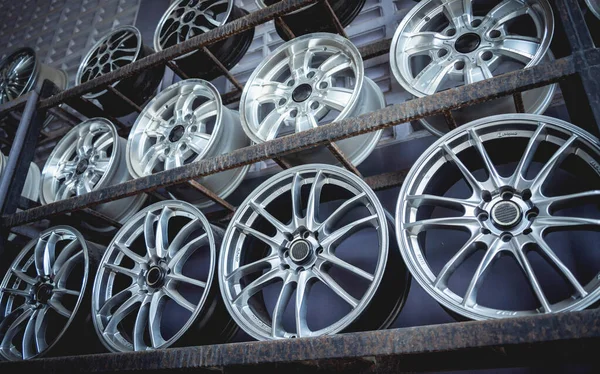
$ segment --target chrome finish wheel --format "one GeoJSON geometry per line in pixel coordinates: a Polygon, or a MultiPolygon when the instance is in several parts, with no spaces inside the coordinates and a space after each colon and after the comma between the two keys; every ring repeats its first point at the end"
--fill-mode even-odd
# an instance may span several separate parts
{"type": "Polygon", "coordinates": [[[402,254],[410,271],[424,289],[443,306],[452,312],[471,319],[487,319],[581,310],[595,303],[600,296],[599,263],[593,247],[587,253],[585,245],[598,241],[592,237],[600,230],[600,143],[597,139],[574,125],[549,117],[526,114],[508,114],[481,119],[448,133],[429,148],[413,166],[401,190],[396,211],[396,232],[402,254]],[[485,283],[491,278],[494,283],[485,283]]]}
{"type": "Polygon", "coordinates": [[[342,168],[319,163],[291,168],[272,177],[256,189],[237,210],[225,234],[219,261],[219,279],[222,296],[229,311],[240,327],[253,337],[260,340],[315,336],[345,331],[384,328],[393,322],[401,308],[408,288],[407,273],[396,250],[388,252],[388,228],[384,211],[375,194],[360,178],[342,168]],[[357,241],[364,243],[359,250],[355,245],[357,241]]]}
{"type": "MultiPolygon", "coordinates": [[[[338,35],[326,33],[316,33],[296,38],[279,47],[255,69],[244,88],[240,103],[241,122],[245,131],[254,142],[260,143],[279,137],[313,128],[336,121],[380,109],[386,105],[382,92],[374,82],[365,76],[362,59],[356,47],[346,39],[338,35]]],[[[378,131],[335,142],[353,164],[359,164],[372,152],[383,132],[378,131]]],[[[302,162],[314,161],[338,163],[324,148],[295,154],[302,162]]]]}
{"type": "MultiPolygon", "coordinates": [[[[126,140],[118,136],[115,126],[108,120],[101,118],[93,118],[85,121],[75,127],[60,140],[50,155],[43,169],[40,194],[40,200],[42,204],[46,204],[76,196],[85,194],[104,187],[121,183],[132,179],[127,169],[125,158],[125,152],[126,140]]],[[[146,198],[145,193],[115,201],[98,205],[94,209],[118,221],[124,222],[141,208],[146,198]]]]}
{"type": "Polygon", "coordinates": [[[59,89],[65,89],[68,81],[66,73],[62,70],[55,69],[40,63],[34,50],[30,48],[20,48],[8,56],[0,62],[0,104],[13,100],[20,96],[25,94],[35,88],[40,89],[42,84],[45,79],[52,81],[59,89]]]}
{"type": "MultiPolygon", "coordinates": [[[[307,34],[317,32],[324,32],[337,33],[337,30],[325,6],[322,2],[318,2],[283,16],[282,18],[284,22],[290,29],[296,37],[307,34]]],[[[329,0],[331,6],[343,27],[348,26],[358,15],[365,4],[365,0],[329,0]]],[[[263,8],[272,5],[282,0],[255,0],[258,7],[263,8]]],[[[281,38],[287,41],[289,38],[279,25],[275,24],[276,31],[281,38]]]]}
{"type": "MultiPolygon", "coordinates": [[[[220,95],[214,86],[207,81],[196,79],[189,79],[177,83],[164,90],[147,105],[132,127],[127,144],[127,165],[132,175],[137,178],[230,152],[237,149],[250,145],[250,141],[240,126],[239,113],[223,106],[220,95]]],[[[243,167],[201,178],[199,182],[222,198],[226,198],[240,185],[250,166],[243,167]]],[[[194,191],[178,188],[178,195],[185,200],[199,207],[206,207],[214,203],[194,191]]]]}
{"type": "MultiPolygon", "coordinates": [[[[132,26],[121,26],[111,31],[103,37],[88,51],[79,67],[76,78],[76,84],[79,85],[105,74],[109,73],[152,54],[153,50],[143,44],[141,35],[138,29],[132,26]]],[[[136,104],[141,105],[153,95],[161,80],[164,72],[164,66],[159,66],[125,79],[112,83],[111,86],[132,100],[136,104]]],[[[134,109],[124,103],[122,99],[105,89],[101,89],[86,94],[83,98],[99,100],[106,112],[118,117],[133,113],[134,109]]]]}
{"type": "MultiPolygon", "coordinates": [[[[154,35],[154,48],[159,51],[175,45],[230,22],[247,14],[246,10],[236,7],[233,0],[176,0],[167,10],[159,22],[154,35]]],[[[254,37],[254,28],[242,33],[213,44],[208,48],[226,68],[230,69],[240,61],[248,49],[254,37]]],[[[205,53],[200,50],[176,58],[174,62],[189,76],[211,80],[223,74],[205,53]]]]}
{"type": "MultiPolygon", "coordinates": [[[[26,198],[33,201],[38,201],[39,195],[39,188],[41,176],[40,171],[37,165],[33,161],[30,165],[23,188],[21,195],[26,198]]],[[[0,176],[1,176],[6,166],[8,159],[5,155],[0,152],[0,176]]]]}
{"type": "MultiPolygon", "coordinates": [[[[391,66],[396,80],[409,92],[418,98],[447,89],[491,78],[504,73],[535,65],[551,58],[549,47],[554,31],[553,10],[546,0],[504,0],[483,4],[468,0],[426,0],[417,4],[401,22],[395,33],[390,50],[391,66]]],[[[512,97],[507,97],[453,112],[458,125],[478,118],[515,111],[512,97]]],[[[542,114],[551,102],[555,89],[555,84],[524,92],[523,99],[526,112],[542,114]]],[[[440,136],[450,130],[441,115],[420,121],[433,134],[440,136]]]]}
{"type": "Polygon", "coordinates": [[[82,336],[82,325],[89,308],[86,302],[89,292],[88,281],[94,275],[93,266],[97,248],[83,239],[80,233],[68,226],[58,226],[43,232],[38,239],[31,241],[17,256],[10,266],[1,284],[0,295],[0,354],[4,360],[24,360],[40,357],[57,350],[59,345],[72,346],[75,335],[82,336]]]}
{"type": "Polygon", "coordinates": [[[119,352],[159,349],[192,341],[196,343],[222,342],[232,335],[230,320],[224,311],[218,295],[215,266],[218,247],[222,236],[222,230],[211,225],[198,209],[187,203],[176,201],[164,201],[146,208],[130,219],[119,231],[105,252],[94,284],[92,304],[94,326],[102,342],[109,350],[119,352]]]}
{"type": "Polygon", "coordinates": [[[600,19],[600,1],[598,0],[585,0],[585,2],[588,7],[592,13],[596,18],[600,19]]]}

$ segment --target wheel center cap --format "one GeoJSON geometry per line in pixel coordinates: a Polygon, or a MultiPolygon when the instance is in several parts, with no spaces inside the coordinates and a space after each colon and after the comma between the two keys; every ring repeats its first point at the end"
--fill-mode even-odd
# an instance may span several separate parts
{"type": "Polygon", "coordinates": [[[455,48],[458,52],[463,53],[469,53],[475,50],[480,46],[481,40],[480,36],[474,33],[468,33],[461,36],[456,40],[455,44],[455,48]]]}
{"type": "Polygon", "coordinates": [[[295,88],[292,94],[292,99],[296,102],[302,102],[308,99],[312,93],[312,87],[310,84],[304,83],[295,88]]]}
{"type": "Polygon", "coordinates": [[[292,245],[290,249],[290,258],[295,262],[302,262],[306,260],[310,256],[311,252],[311,247],[310,243],[304,240],[296,240],[292,245]]]}
{"type": "Polygon", "coordinates": [[[501,201],[494,205],[491,211],[491,216],[494,223],[498,226],[503,228],[507,228],[512,227],[519,223],[522,217],[522,213],[520,207],[515,203],[511,201],[501,201]]]}
{"type": "Polygon", "coordinates": [[[46,303],[50,299],[52,295],[53,287],[49,284],[44,283],[38,286],[35,296],[37,301],[41,303],[46,303]]]}
{"type": "Polygon", "coordinates": [[[83,159],[79,161],[76,168],[76,173],[79,174],[83,174],[87,169],[89,165],[89,161],[87,159],[83,159]]]}
{"type": "Polygon", "coordinates": [[[165,276],[165,272],[161,267],[157,266],[154,266],[150,268],[146,274],[146,282],[149,286],[153,287],[157,287],[161,286],[164,280],[165,276]]]}
{"type": "Polygon", "coordinates": [[[180,140],[183,137],[185,130],[184,126],[180,125],[176,125],[171,131],[169,135],[169,140],[172,142],[176,142],[180,140]]]}

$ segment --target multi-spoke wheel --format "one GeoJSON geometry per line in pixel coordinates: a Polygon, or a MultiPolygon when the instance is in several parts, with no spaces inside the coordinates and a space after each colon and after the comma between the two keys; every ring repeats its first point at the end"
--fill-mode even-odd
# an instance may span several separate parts
{"type": "Polygon", "coordinates": [[[340,332],[384,328],[392,323],[402,307],[408,288],[408,274],[395,247],[388,251],[389,233],[385,213],[374,192],[358,177],[342,168],[321,164],[310,164],[289,169],[274,176],[257,188],[244,202],[236,212],[226,232],[219,260],[219,278],[222,296],[233,318],[247,333],[259,340],[315,336],[340,332]]]}
{"type": "MultiPolygon", "coordinates": [[[[240,110],[242,126],[250,138],[255,142],[260,143],[282,136],[310,129],[339,120],[383,108],[386,104],[382,92],[374,82],[365,76],[363,63],[360,53],[352,43],[339,35],[327,33],[315,33],[296,38],[280,46],[255,69],[244,88],[240,103],[240,110]]],[[[354,165],[362,162],[372,151],[381,137],[382,131],[378,131],[335,142],[354,165]]],[[[295,153],[295,163],[316,162],[337,163],[336,159],[325,149],[295,153]]]]}
{"type": "MultiPolygon", "coordinates": [[[[229,109],[222,104],[221,98],[215,87],[207,81],[196,79],[189,79],[177,83],[165,89],[148,104],[140,115],[132,128],[127,144],[127,165],[132,175],[137,178],[230,152],[237,149],[250,145],[250,141],[240,126],[239,113],[229,109]]],[[[199,182],[222,198],[229,196],[241,183],[248,170],[248,166],[200,178],[199,182]]],[[[203,196],[199,196],[196,190],[181,188],[170,190],[184,200],[190,202],[199,207],[211,205],[212,201],[203,196]]]]}
{"type": "MultiPolygon", "coordinates": [[[[483,80],[505,73],[534,65],[551,59],[549,48],[554,29],[552,8],[546,0],[509,0],[482,2],[471,0],[426,0],[420,2],[407,14],[395,32],[390,51],[391,67],[396,80],[413,96],[422,97],[447,89],[483,80]]],[[[496,114],[516,112],[514,99],[510,96],[452,112],[457,124],[461,125],[476,119],[496,114]]],[[[555,85],[551,85],[523,92],[523,103],[527,113],[542,114],[550,104],[555,90],[555,85]]],[[[436,116],[419,121],[434,134],[440,136],[451,130],[443,116],[436,116]]]]}
{"type": "Polygon", "coordinates": [[[593,13],[596,18],[600,19],[600,1],[598,0],[585,0],[586,4],[591,12],[593,13]]]}
{"type": "Polygon", "coordinates": [[[402,254],[410,271],[425,290],[448,310],[471,319],[485,319],[579,310],[592,305],[600,295],[599,258],[596,250],[600,228],[600,143],[597,139],[573,125],[550,117],[526,114],[508,114],[481,119],[445,135],[429,148],[414,165],[401,189],[396,214],[397,236],[402,254]]]}
{"type": "MultiPolygon", "coordinates": [[[[48,158],[42,172],[40,198],[41,204],[46,204],[76,196],[85,194],[104,187],[121,183],[131,179],[125,160],[125,154],[126,140],[118,136],[115,126],[108,120],[101,118],[93,118],[85,121],[75,127],[60,140],[48,158]]],[[[141,208],[146,199],[145,193],[111,202],[98,205],[94,209],[118,221],[124,222],[141,208]]]]}
{"type": "MultiPolygon", "coordinates": [[[[154,48],[159,51],[178,44],[248,14],[246,11],[234,5],[234,0],[176,0],[167,10],[159,22],[154,35],[154,48]]],[[[228,69],[234,67],[244,56],[251,44],[254,36],[254,28],[244,32],[208,46],[209,51],[228,69]]],[[[197,50],[179,57],[174,60],[178,67],[189,76],[211,80],[224,74],[202,50],[197,50]]]]}
{"type": "Polygon", "coordinates": [[[216,280],[216,265],[218,249],[223,233],[221,229],[211,225],[198,209],[188,203],[176,201],[165,201],[153,205],[138,213],[122,227],[108,247],[101,261],[94,285],[92,303],[93,319],[98,335],[106,347],[112,351],[136,351],[157,349],[177,345],[214,343],[228,340],[236,332],[236,326],[227,314],[218,294],[218,284],[216,280]]]}
{"type": "Polygon", "coordinates": [[[79,232],[69,226],[57,226],[41,233],[39,239],[33,240],[19,253],[8,269],[1,284],[0,293],[0,354],[4,360],[17,360],[30,359],[50,354],[59,354],[83,352],[88,344],[83,337],[86,330],[85,323],[89,313],[89,299],[91,291],[91,282],[94,276],[100,248],[84,240],[79,232]]]}
{"type": "MultiPolygon", "coordinates": [[[[36,164],[32,162],[30,165],[23,188],[21,195],[33,201],[38,201],[39,195],[39,188],[41,176],[40,170],[36,164]]],[[[8,159],[4,154],[0,152],[0,176],[1,176],[6,166],[8,159]]]]}
{"type": "MultiPolygon", "coordinates": [[[[296,37],[307,34],[317,32],[325,32],[336,33],[337,30],[324,2],[318,2],[288,14],[282,17],[283,21],[296,37]]],[[[365,4],[365,0],[329,0],[330,5],[343,27],[348,26],[358,15],[365,4]]],[[[256,0],[257,7],[262,8],[272,5],[282,0],[256,0]]],[[[276,23],[275,27],[278,34],[281,38],[287,41],[289,37],[282,29],[280,25],[276,23]]]]}
{"type": "MultiPolygon", "coordinates": [[[[144,45],[142,41],[142,37],[138,29],[132,26],[122,26],[111,31],[96,43],[85,56],[79,67],[75,81],[79,85],[111,72],[150,55],[155,52],[151,48],[144,45]]],[[[115,89],[126,96],[138,105],[143,105],[155,92],[164,74],[164,66],[161,65],[147,70],[143,72],[110,84],[115,89]]],[[[92,91],[83,97],[87,99],[95,99],[102,105],[105,112],[118,117],[133,113],[135,109],[125,103],[118,96],[106,89],[92,91]]]]}

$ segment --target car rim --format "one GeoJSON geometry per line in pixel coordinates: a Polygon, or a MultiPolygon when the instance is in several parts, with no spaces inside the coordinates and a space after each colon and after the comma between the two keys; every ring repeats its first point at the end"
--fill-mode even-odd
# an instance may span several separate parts
{"type": "Polygon", "coordinates": [[[4,359],[11,360],[31,359],[45,355],[59,341],[73,321],[78,311],[86,290],[89,265],[87,244],[78,232],[66,226],[59,226],[43,232],[39,239],[31,241],[19,254],[13,262],[3,280],[0,295],[0,304],[3,321],[0,325],[0,337],[1,341],[0,352],[4,359]]]}
{"type": "Polygon", "coordinates": [[[552,9],[546,0],[537,0],[524,2],[519,0],[504,0],[492,8],[482,9],[474,8],[471,0],[427,0],[416,5],[403,20],[395,32],[390,51],[392,70],[397,80],[404,88],[417,97],[429,95],[444,89],[480,81],[513,70],[538,64],[547,53],[554,29],[552,9]]]}
{"type": "Polygon", "coordinates": [[[596,18],[600,19],[600,1],[596,0],[585,0],[586,4],[590,10],[594,15],[596,18]]]}
{"type": "Polygon", "coordinates": [[[402,254],[410,271],[429,294],[451,311],[472,319],[498,318],[584,309],[594,303],[600,294],[600,282],[597,278],[582,280],[563,261],[565,257],[554,235],[580,229],[599,230],[598,208],[592,207],[586,215],[596,215],[596,219],[578,217],[579,211],[563,217],[565,208],[575,208],[598,200],[600,145],[597,139],[569,123],[548,117],[528,114],[510,114],[491,117],[473,122],[444,136],[424,153],[409,173],[400,193],[396,215],[397,235],[402,254]],[[502,285],[512,285],[519,270],[508,272],[506,263],[495,262],[506,255],[514,258],[532,292],[529,304],[510,307],[507,300],[525,288],[509,289],[510,295],[499,300],[493,293],[498,293],[502,285]],[[546,279],[542,284],[540,268],[531,256],[539,255],[564,278],[566,290],[556,296],[546,279]],[[435,256],[435,230],[443,229],[448,242],[456,242],[448,258],[435,256]],[[562,177],[574,173],[569,182],[578,187],[578,193],[560,191],[566,186],[551,178],[559,173],[562,177]],[[485,287],[484,278],[493,272],[497,281],[494,292],[485,287]],[[462,273],[469,283],[459,287],[451,278],[462,273]],[[482,254],[481,260],[469,263],[470,256],[482,254]],[[473,272],[465,273],[473,264],[479,264],[473,272]],[[462,239],[453,239],[460,232],[464,232],[462,239]],[[460,192],[461,185],[472,194],[460,192]],[[573,169],[574,162],[584,161],[573,169]],[[440,207],[453,209],[443,212],[440,207]]]}
{"type": "MultiPolygon", "coordinates": [[[[354,45],[346,39],[338,35],[326,33],[316,33],[294,39],[279,47],[255,69],[244,88],[240,104],[242,126],[252,140],[259,143],[292,133],[303,131],[328,123],[379,109],[385,106],[383,95],[377,85],[364,75],[363,63],[360,54],[354,45]]],[[[381,135],[380,131],[337,142],[344,153],[353,163],[358,164],[367,157],[376,145],[381,135]]]]}
{"type": "MultiPolygon", "coordinates": [[[[23,185],[22,196],[27,198],[33,201],[37,201],[39,196],[40,171],[37,165],[32,162],[29,167],[24,186],[23,185]]],[[[0,176],[1,176],[6,166],[8,159],[4,154],[0,152],[0,176]]]]}
{"type": "MultiPolygon", "coordinates": [[[[236,149],[250,145],[250,141],[240,127],[238,113],[223,106],[218,92],[214,86],[208,82],[197,79],[189,79],[177,83],[164,90],[147,105],[134,124],[127,143],[127,163],[132,175],[140,177],[230,152],[236,149]]],[[[242,181],[248,169],[247,167],[240,168],[198,180],[222,198],[228,197],[242,181]]],[[[207,199],[196,199],[194,205],[209,205],[207,199]]]]}
{"type": "Polygon", "coordinates": [[[153,205],[138,213],[117,233],[104,255],[94,284],[92,305],[95,327],[105,346],[113,351],[147,350],[167,347],[176,343],[197,320],[199,315],[206,312],[211,303],[209,291],[212,287],[218,242],[220,230],[211,226],[199,210],[186,202],[164,201],[153,205]]]}
{"type": "MultiPolygon", "coordinates": [[[[219,278],[223,299],[235,321],[250,335],[260,340],[332,334],[344,330],[357,321],[371,302],[382,280],[388,256],[388,234],[385,213],[375,195],[362,180],[342,168],[326,165],[312,164],[289,169],[271,178],[253,192],[237,211],[226,232],[219,260],[219,278]],[[318,283],[325,287],[331,297],[342,303],[344,315],[336,316],[319,326],[314,322],[314,312],[322,309],[311,302],[312,287],[318,283]],[[350,263],[346,253],[340,252],[343,240],[362,230],[366,230],[373,241],[364,253],[372,256],[368,269],[350,263]],[[321,201],[321,195],[333,193],[342,204],[323,220],[324,205],[321,201]],[[358,288],[343,287],[339,272],[332,271],[332,267],[360,283],[358,288]],[[289,316],[294,322],[287,326],[284,322],[288,303],[295,306],[289,316]],[[354,208],[361,213],[347,221],[354,208]],[[273,302],[271,307],[266,301],[270,293],[273,302]]],[[[372,328],[380,327],[382,322],[370,320],[372,328]]]]}
{"type": "MultiPolygon", "coordinates": [[[[40,199],[43,204],[49,203],[88,193],[107,186],[124,182],[132,178],[127,171],[124,153],[125,140],[118,136],[115,126],[108,120],[101,118],[95,118],[84,121],[74,128],[60,140],[50,155],[42,171],[40,199]]],[[[143,193],[134,197],[100,205],[95,209],[117,220],[124,220],[135,213],[146,199],[143,193]]]]}

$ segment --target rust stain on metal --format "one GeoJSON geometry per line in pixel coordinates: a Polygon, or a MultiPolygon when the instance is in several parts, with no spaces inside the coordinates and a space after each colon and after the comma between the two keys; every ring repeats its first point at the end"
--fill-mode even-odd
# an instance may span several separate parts
{"type": "Polygon", "coordinates": [[[348,40],[348,36],[345,31],[337,15],[336,15],[329,2],[329,0],[321,0],[324,4],[327,11],[338,33],[339,34],[348,40]]]}
{"type": "Polygon", "coordinates": [[[519,113],[525,113],[525,109],[523,100],[522,93],[521,92],[517,92],[513,94],[513,99],[515,106],[516,111],[519,113]]]}
{"type": "Polygon", "coordinates": [[[397,187],[402,185],[410,169],[405,169],[399,171],[391,172],[364,178],[365,182],[375,191],[378,191],[387,189],[397,187]]]}
{"type": "Polygon", "coordinates": [[[139,113],[141,113],[143,109],[138,105],[131,100],[130,99],[115,88],[110,85],[106,87],[110,92],[117,96],[133,109],[139,113]]]}
{"type": "Polygon", "coordinates": [[[230,72],[214,55],[207,47],[202,47],[203,52],[208,56],[211,60],[219,69],[232,84],[240,91],[242,91],[243,87],[239,82],[230,72]]]}
{"type": "Polygon", "coordinates": [[[356,175],[362,178],[362,174],[359,171],[347,158],[343,153],[343,151],[334,143],[332,142],[327,145],[328,149],[341,164],[347,169],[356,175]]]}
{"type": "Polygon", "coordinates": [[[214,202],[228,210],[232,212],[235,212],[235,207],[230,204],[210,190],[198,182],[194,180],[189,180],[188,184],[198,191],[200,192],[214,202]]]}
{"type": "Polygon", "coordinates": [[[181,78],[185,80],[190,79],[190,77],[177,66],[174,62],[170,61],[169,60],[166,64],[169,69],[170,69],[177,75],[181,78]]]}

